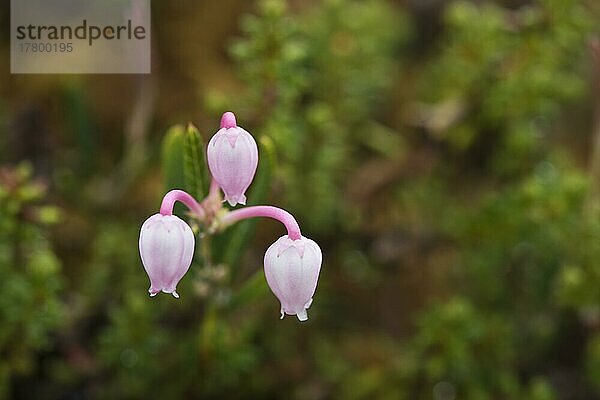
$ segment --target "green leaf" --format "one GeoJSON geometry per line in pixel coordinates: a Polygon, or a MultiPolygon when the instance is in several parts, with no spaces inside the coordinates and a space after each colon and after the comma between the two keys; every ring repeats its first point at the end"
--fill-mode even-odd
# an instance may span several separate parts
{"type": "Polygon", "coordinates": [[[187,191],[200,201],[208,191],[209,181],[210,177],[207,168],[204,144],[201,136],[198,130],[191,122],[187,127],[185,135],[184,169],[185,187],[187,191]]]}
{"type": "MultiPolygon", "coordinates": [[[[162,143],[162,169],[164,177],[165,190],[168,191],[172,189],[185,189],[184,168],[183,158],[185,143],[185,128],[181,125],[175,125],[168,129],[162,143]]],[[[178,203],[174,206],[174,214],[182,216],[185,212],[185,207],[178,203]]]]}
{"type": "Polygon", "coordinates": [[[237,309],[245,304],[251,303],[268,293],[267,283],[262,268],[252,274],[249,278],[245,280],[243,284],[239,289],[235,291],[230,301],[227,305],[227,310],[233,310],[237,309]]]}
{"type": "Polygon", "coordinates": [[[182,125],[175,125],[168,129],[163,140],[162,147],[162,168],[164,176],[165,188],[167,190],[178,188],[180,189],[185,187],[183,158],[184,150],[184,134],[185,130],[182,125]]]}
{"type": "Polygon", "coordinates": [[[91,173],[94,166],[97,150],[97,144],[98,140],[96,127],[93,121],[92,113],[86,98],[85,91],[81,85],[74,82],[65,86],[65,104],[67,112],[65,113],[68,124],[68,131],[73,137],[78,147],[78,172],[85,176],[91,173]]]}
{"type": "MultiPolygon", "coordinates": [[[[233,281],[237,269],[234,268],[253,234],[256,227],[257,219],[253,218],[238,223],[233,227],[219,236],[215,237],[215,249],[216,259],[229,266],[231,270],[230,276],[233,281]]],[[[257,174],[254,182],[248,192],[248,205],[255,205],[264,203],[269,191],[274,169],[276,165],[275,147],[273,142],[268,136],[262,136],[259,140],[259,144],[260,159],[257,174]]]]}

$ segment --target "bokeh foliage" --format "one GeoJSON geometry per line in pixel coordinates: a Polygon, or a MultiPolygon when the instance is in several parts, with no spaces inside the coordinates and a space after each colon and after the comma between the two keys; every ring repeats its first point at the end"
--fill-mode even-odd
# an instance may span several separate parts
{"type": "Polygon", "coordinates": [[[65,308],[60,298],[60,292],[63,287],[63,279],[60,274],[61,265],[45,237],[50,225],[57,223],[60,217],[57,208],[40,204],[47,190],[42,184],[31,180],[31,165],[23,164],[13,170],[0,169],[0,273],[3,278],[1,288],[3,295],[0,301],[0,318],[2,325],[0,340],[2,351],[2,358],[0,369],[0,397],[7,397],[11,379],[15,376],[27,375],[36,373],[38,353],[48,351],[51,346],[51,336],[65,318],[65,308]]]}
{"type": "MultiPolygon", "coordinates": [[[[6,398],[161,398],[468,399],[600,399],[600,191],[587,167],[599,156],[588,145],[594,139],[594,65],[588,45],[599,32],[600,7],[592,0],[390,2],[383,0],[325,0],[310,2],[259,0],[234,23],[235,38],[227,38],[232,85],[203,84],[201,111],[209,123],[170,126],[179,114],[153,116],[155,134],[141,142],[98,141],[98,116],[86,96],[85,81],[71,80],[58,84],[65,113],[65,135],[53,170],[29,156],[50,188],[49,196],[25,163],[0,172],[0,269],[2,273],[0,389],[6,398]],[[162,192],[178,186],[200,196],[209,190],[203,150],[221,111],[235,110],[240,124],[254,134],[260,149],[259,171],[248,195],[249,204],[277,203],[295,214],[305,234],[320,243],[326,259],[308,324],[278,317],[278,304],[268,290],[260,267],[265,248],[283,232],[272,222],[246,221],[215,235],[194,224],[199,243],[192,268],[179,287],[180,299],[146,296],[147,281],[137,254],[137,234],[143,219],[156,211],[162,192]]],[[[157,19],[158,57],[167,58],[172,32],[157,19]]],[[[164,88],[175,83],[178,70],[160,70],[164,88]]],[[[0,142],[0,156],[9,159],[10,135],[0,142]]],[[[154,4],[155,13],[168,14],[168,4],[154,4]]],[[[175,212],[187,219],[183,206],[175,212]]],[[[181,94],[164,95],[170,101],[181,94]]]]}

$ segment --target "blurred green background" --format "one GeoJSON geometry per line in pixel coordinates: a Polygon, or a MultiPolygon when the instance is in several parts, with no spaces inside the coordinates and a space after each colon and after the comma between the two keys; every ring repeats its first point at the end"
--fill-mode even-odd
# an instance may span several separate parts
{"type": "Polygon", "coordinates": [[[351,0],[153,1],[153,73],[148,76],[9,75],[9,2],[0,9],[0,80],[0,399],[398,399],[403,400],[600,399],[600,38],[600,3],[595,0],[351,0]],[[258,139],[261,153],[259,172],[249,194],[249,204],[272,203],[293,212],[306,235],[320,243],[325,259],[308,323],[289,317],[279,321],[279,304],[265,283],[261,264],[265,249],[284,232],[280,224],[267,220],[242,223],[221,235],[201,238],[192,268],[179,286],[180,300],[162,294],[151,300],[136,244],[141,223],[158,209],[162,195],[173,186],[203,192],[202,169],[189,167],[202,144],[191,139],[184,125],[193,121],[205,142],[216,131],[222,111],[236,111],[238,122],[258,139]]]}

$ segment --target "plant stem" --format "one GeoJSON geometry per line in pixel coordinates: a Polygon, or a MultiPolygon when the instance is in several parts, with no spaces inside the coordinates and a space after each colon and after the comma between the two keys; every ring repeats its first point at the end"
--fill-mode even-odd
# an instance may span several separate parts
{"type": "Polygon", "coordinates": [[[293,216],[288,212],[279,208],[271,206],[250,206],[230,212],[220,220],[225,226],[244,219],[256,217],[267,217],[275,219],[281,222],[286,228],[290,239],[297,240],[301,238],[301,233],[299,225],[293,216]]]}
{"type": "Polygon", "coordinates": [[[205,217],[205,212],[202,206],[190,195],[186,192],[181,190],[176,189],[169,191],[164,197],[160,209],[160,214],[165,215],[172,215],[174,204],[178,201],[182,203],[190,209],[190,210],[197,218],[202,219],[205,217]]]}
{"type": "Polygon", "coordinates": [[[220,189],[219,185],[213,177],[211,180],[209,191],[209,196],[207,197],[212,197],[218,195],[219,189],[220,189]]]}

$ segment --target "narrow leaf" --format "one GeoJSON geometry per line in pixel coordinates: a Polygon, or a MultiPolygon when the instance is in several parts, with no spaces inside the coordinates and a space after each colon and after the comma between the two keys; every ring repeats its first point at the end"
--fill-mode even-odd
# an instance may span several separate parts
{"type": "MultiPolygon", "coordinates": [[[[175,125],[168,129],[162,143],[162,169],[164,177],[165,191],[173,189],[185,189],[183,154],[184,152],[185,139],[184,134],[186,129],[181,125],[175,125]]],[[[185,207],[178,203],[175,204],[174,213],[181,216],[185,214],[185,207]]]]}
{"type": "Polygon", "coordinates": [[[249,278],[245,280],[242,286],[236,290],[234,295],[227,305],[227,310],[234,310],[242,306],[253,302],[265,295],[268,291],[266,280],[262,268],[258,269],[260,270],[254,272],[249,278]]]}
{"type": "Polygon", "coordinates": [[[199,200],[204,198],[205,176],[206,165],[204,162],[204,148],[202,138],[196,127],[190,123],[187,127],[185,135],[184,169],[185,187],[187,191],[199,200]]]}
{"type": "Polygon", "coordinates": [[[183,126],[179,125],[175,125],[168,129],[162,143],[162,168],[164,176],[165,188],[167,190],[177,188],[181,189],[185,187],[184,174],[183,153],[184,155],[184,134],[185,130],[183,126]]]}

